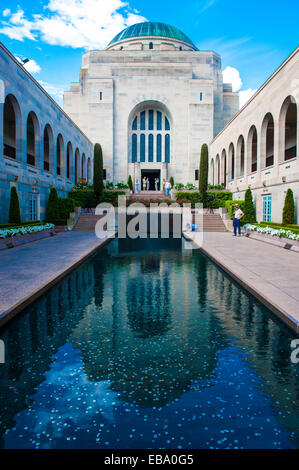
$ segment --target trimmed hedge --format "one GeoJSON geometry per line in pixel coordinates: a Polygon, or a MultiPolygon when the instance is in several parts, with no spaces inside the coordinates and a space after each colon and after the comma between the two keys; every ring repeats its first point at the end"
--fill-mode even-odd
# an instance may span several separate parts
{"type": "MultiPolygon", "coordinates": [[[[94,209],[97,205],[96,196],[92,190],[73,190],[69,193],[69,197],[74,201],[74,206],[79,207],[86,208],[88,203],[88,198],[91,204],[94,209]]],[[[100,202],[107,202],[113,204],[118,200],[118,195],[126,195],[125,191],[105,191],[104,189],[100,202]]]]}
{"type": "MultiPolygon", "coordinates": [[[[207,195],[208,202],[208,206],[214,208],[225,207],[226,201],[230,201],[232,198],[232,192],[208,192],[207,195]],[[213,201],[209,201],[209,196],[213,196],[213,201]]],[[[196,203],[202,203],[202,197],[200,192],[182,192],[184,191],[176,193],[177,202],[180,204],[187,203],[191,203],[191,205],[194,209],[196,203]]]]}

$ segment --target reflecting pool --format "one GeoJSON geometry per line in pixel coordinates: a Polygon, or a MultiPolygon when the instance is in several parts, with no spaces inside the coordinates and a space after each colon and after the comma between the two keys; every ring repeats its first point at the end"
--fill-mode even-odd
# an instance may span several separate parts
{"type": "Polygon", "coordinates": [[[0,448],[165,448],[170,449],[215,448],[299,448],[299,366],[290,362],[292,332],[199,252],[185,249],[182,240],[114,240],[52,290],[0,331],[0,337],[6,344],[6,364],[0,364],[0,448]]]}

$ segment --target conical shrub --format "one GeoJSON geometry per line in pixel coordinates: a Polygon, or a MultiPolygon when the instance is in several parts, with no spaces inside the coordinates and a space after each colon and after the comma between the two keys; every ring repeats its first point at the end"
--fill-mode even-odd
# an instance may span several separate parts
{"type": "Polygon", "coordinates": [[[252,193],[249,187],[245,193],[244,212],[244,216],[242,220],[243,225],[244,224],[251,223],[256,223],[256,218],[255,211],[252,194],[252,193]]]}
{"type": "Polygon", "coordinates": [[[93,183],[94,191],[97,203],[97,204],[101,201],[104,189],[103,178],[103,157],[101,145],[97,142],[94,147],[94,176],[93,183]]]}
{"type": "Polygon", "coordinates": [[[16,188],[14,185],[12,188],[11,186],[10,196],[9,217],[9,223],[16,224],[21,224],[21,216],[20,209],[19,200],[16,188]]]}
{"type": "Polygon", "coordinates": [[[127,183],[129,187],[130,190],[133,191],[133,184],[132,180],[131,175],[129,175],[127,183]]]}
{"type": "Polygon", "coordinates": [[[294,202],[293,191],[289,188],[286,195],[285,200],[283,211],[283,215],[282,220],[283,224],[289,225],[290,224],[294,224],[295,222],[295,206],[294,202]]]}
{"type": "Polygon", "coordinates": [[[60,219],[60,205],[58,196],[56,188],[51,188],[49,196],[46,214],[46,221],[50,223],[54,223],[60,219]]]}

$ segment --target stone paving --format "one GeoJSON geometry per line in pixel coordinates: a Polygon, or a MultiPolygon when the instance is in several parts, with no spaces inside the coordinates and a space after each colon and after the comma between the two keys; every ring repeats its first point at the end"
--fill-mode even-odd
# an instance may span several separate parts
{"type": "MultiPolygon", "coordinates": [[[[273,245],[245,237],[233,237],[231,233],[206,233],[203,237],[202,250],[242,285],[255,295],[265,304],[292,327],[295,331],[299,332],[299,254],[273,245]]],[[[200,245],[201,235],[196,232],[186,234],[187,237],[192,239],[200,245]]]]}
{"type": "Polygon", "coordinates": [[[65,232],[53,237],[40,240],[24,245],[0,252],[0,325],[5,323],[8,319],[23,308],[56,281],[62,277],[73,268],[97,249],[109,239],[107,235],[102,239],[96,237],[94,232],[90,231],[88,232],[65,232]]]}

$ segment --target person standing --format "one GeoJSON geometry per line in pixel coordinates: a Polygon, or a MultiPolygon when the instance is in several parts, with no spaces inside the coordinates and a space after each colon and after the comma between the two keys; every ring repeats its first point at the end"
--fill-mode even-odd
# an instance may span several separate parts
{"type": "Polygon", "coordinates": [[[158,191],[159,189],[159,178],[157,178],[159,177],[155,178],[155,190],[158,191]]]}
{"type": "Polygon", "coordinates": [[[235,207],[234,218],[233,226],[234,228],[234,232],[233,236],[237,236],[237,231],[240,238],[241,234],[241,220],[244,215],[244,214],[237,204],[235,204],[234,209],[235,207]]]}
{"type": "Polygon", "coordinates": [[[139,192],[139,184],[140,186],[139,182],[138,177],[135,182],[135,194],[138,194],[139,192]]]}
{"type": "Polygon", "coordinates": [[[171,186],[170,182],[167,181],[165,184],[166,197],[169,197],[171,186]]]}
{"type": "Polygon", "coordinates": [[[146,179],[146,190],[149,191],[149,187],[150,183],[148,176],[146,179]]]}
{"type": "Polygon", "coordinates": [[[145,191],[146,187],[146,179],[147,178],[143,177],[142,182],[142,190],[145,191]]]}

